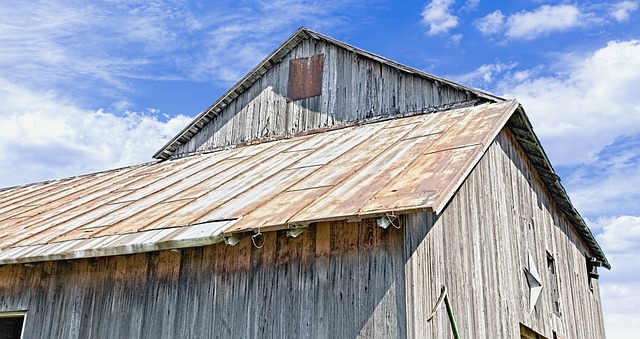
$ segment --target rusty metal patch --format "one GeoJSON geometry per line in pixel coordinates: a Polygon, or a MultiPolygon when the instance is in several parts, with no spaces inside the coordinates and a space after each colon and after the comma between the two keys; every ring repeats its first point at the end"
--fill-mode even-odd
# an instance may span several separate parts
{"type": "Polygon", "coordinates": [[[292,101],[302,99],[318,96],[322,94],[322,78],[324,63],[324,54],[319,54],[312,57],[295,59],[290,60],[289,65],[288,90],[287,95],[288,99],[292,101]]]}

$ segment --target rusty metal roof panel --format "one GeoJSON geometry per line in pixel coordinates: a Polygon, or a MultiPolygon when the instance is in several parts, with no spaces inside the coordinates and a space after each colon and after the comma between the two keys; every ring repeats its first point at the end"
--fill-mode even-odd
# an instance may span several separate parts
{"type": "Polygon", "coordinates": [[[302,225],[320,221],[366,217],[387,213],[399,213],[423,209],[440,210],[456,189],[518,106],[514,100],[380,121],[265,142],[181,158],[62,180],[0,190],[0,263],[21,262],[120,254],[214,243],[235,232],[264,231],[302,225]]]}

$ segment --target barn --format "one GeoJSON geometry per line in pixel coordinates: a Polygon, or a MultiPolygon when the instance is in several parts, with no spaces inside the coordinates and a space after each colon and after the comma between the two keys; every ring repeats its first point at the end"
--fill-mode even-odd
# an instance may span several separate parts
{"type": "Polygon", "coordinates": [[[302,27],[158,151],[150,163],[0,190],[0,338],[541,338],[605,338],[598,282],[598,267],[610,268],[608,260],[563,188],[533,130],[522,105],[394,62],[302,27]]]}

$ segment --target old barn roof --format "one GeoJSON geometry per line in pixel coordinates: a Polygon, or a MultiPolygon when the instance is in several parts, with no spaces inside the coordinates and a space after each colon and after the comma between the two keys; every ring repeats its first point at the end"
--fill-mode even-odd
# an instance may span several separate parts
{"type": "Polygon", "coordinates": [[[250,87],[271,68],[277,64],[299,44],[304,40],[312,39],[321,41],[338,46],[364,58],[371,59],[394,68],[402,72],[430,79],[440,84],[469,93],[475,98],[480,98],[490,102],[503,101],[504,99],[477,89],[471,88],[399,63],[340,41],[305,28],[301,27],[296,32],[241,79],[214,103],[198,115],[193,121],[158,151],[152,156],[157,159],[168,159],[179,145],[186,143],[203,128],[206,124],[217,116],[241,94],[250,87]]]}
{"type": "Polygon", "coordinates": [[[189,247],[217,243],[233,233],[285,229],[322,221],[371,217],[390,213],[397,214],[420,210],[441,211],[479,160],[499,132],[507,123],[525,149],[559,207],[563,209],[595,256],[608,268],[608,263],[585,223],[571,204],[538,143],[528,121],[515,100],[365,123],[181,158],[60,180],[4,189],[0,193],[0,264],[124,254],[171,248],[189,247]]]}

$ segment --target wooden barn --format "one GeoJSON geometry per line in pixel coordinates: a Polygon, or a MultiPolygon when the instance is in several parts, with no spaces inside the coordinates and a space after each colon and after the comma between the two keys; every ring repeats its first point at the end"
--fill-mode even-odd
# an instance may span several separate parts
{"type": "Polygon", "coordinates": [[[586,338],[605,338],[596,268],[609,266],[607,259],[561,185],[520,104],[419,71],[304,28],[300,29],[155,154],[156,162],[64,179],[0,189],[0,338],[586,338]]]}

